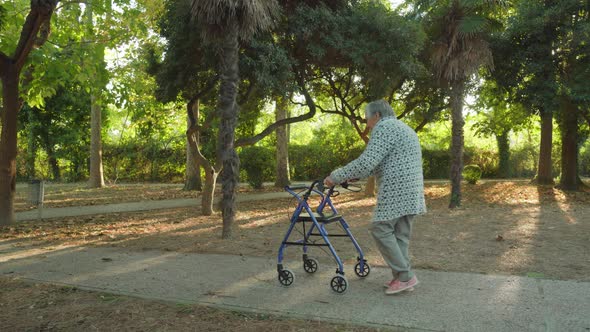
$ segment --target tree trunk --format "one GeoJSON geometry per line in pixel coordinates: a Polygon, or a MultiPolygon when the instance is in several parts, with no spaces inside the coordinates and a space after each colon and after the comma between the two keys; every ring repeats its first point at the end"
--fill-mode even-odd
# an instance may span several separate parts
{"type": "Polygon", "coordinates": [[[12,58],[0,51],[0,77],[2,84],[2,109],[0,116],[1,121],[0,146],[0,225],[7,225],[15,222],[14,207],[14,200],[16,184],[17,125],[17,114],[21,107],[19,99],[19,79],[21,70],[32,49],[40,46],[48,39],[50,19],[57,1],[31,1],[30,11],[25,20],[14,54],[12,58]],[[43,31],[39,33],[43,26],[43,31]]]}
{"type": "Polygon", "coordinates": [[[501,134],[496,136],[496,139],[498,147],[499,155],[499,165],[498,176],[501,178],[511,178],[510,159],[509,132],[510,131],[506,131],[501,134]]]}
{"type": "Polygon", "coordinates": [[[103,169],[102,160],[101,124],[101,107],[97,102],[96,97],[93,93],[91,96],[91,140],[90,163],[90,169],[89,188],[99,188],[104,187],[103,169]]]}
{"type": "Polygon", "coordinates": [[[55,153],[52,147],[50,146],[47,150],[48,158],[48,162],[52,173],[53,179],[53,180],[57,181],[61,180],[61,174],[58,162],[56,156],[55,158],[55,153]]]}
{"type": "MultiPolygon", "coordinates": [[[[276,146],[276,179],[275,186],[281,188],[290,184],[289,158],[288,153],[288,144],[289,138],[287,134],[287,126],[285,125],[277,127],[276,132],[277,139],[276,146]]],[[[288,117],[287,106],[288,108],[289,99],[285,97],[277,98],[276,105],[276,121],[279,121],[288,117]]]]}
{"type": "Polygon", "coordinates": [[[578,107],[573,103],[569,97],[563,97],[561,105],[562,122],[561,127],[562,148],[561,157],[561,173],[559,187],[565,190],[578,190],[579,186],[577,169],[578,143],[578,107]]]}
{"type": "MultiPolygon", "coordinates": [[[[199,142],[199,131],[195,131],[193,134],[194,136],[190,139],[187,136],[186,154],[187,152],[186,163],[186,175],[185,184],[183,190],[189,191],[202,190],[202,184],[200,170],[200,163],[199,159],[197,155],[196,147],[189,141],[193,138],[197,143],[198,146],[199,142]]],[[[199,102],[198,100],[193,103],[192,108],[193,115],[194,119],[199,119],[199,102]]],[[[189,129],[191,125],[191,120],[187,116],[187,123],[189,129]]]]}
{"type": "Polygon", "coordinates": [[[28,146],[27,150],[26,167],[27,174],[30,180],[36,178],[36,169],[35,167],[37,151],[38,148],[36,139],[35,138],[35,130],[33,130],[33,124],[35,121],[33,114],[35,108],[29,107],[27,116],[28,116],[29,125],[28,130],[27,144],[28,146]]]}
{"type": "Polygon", "coordinates": [[[1,116],[0,153],[0,225],[8,225],[15,222],[14,207],[14,200],[16,184],[16,165],[17,143],[17,114],[21,106],[19,100],[19,70],[11,64],[4,67],[2,78],[3,110],[1,116]]]}
{"type": "Polygon", "coordinates": [[[451,189],[451,198],[449,208],[459,207],[461,204],[461,185],[463,166],[464,136],[464,121],[462,112],[463,106],[464,82],[455,82],[452,86],[450,96],[450,102],[452,114],[452,133],[451,156],[451,167],[450,171],[451,189]]]}
{"type": "MultiPolygon", "coordinates": [[[[99,188],[104,187],[103,169],[102,160],[102,153],[101,130],[102,126],[101,119],[101,107],[99,103],[102,88],[99,83],[102,80],[97,80],[91,90],[90,104],[91,108],[91,141],[90,154],[89,187],[92,188],[99,188]]],[[[86,11],[87,27],[89,36],[95,35],[93,17],[93,6],[91,5],[86,7],[86,11]]],[[[96,47],[100,47],[99,53],[99,57],[92,59],[91,57],[90,61],[99,61],[102,65],[104,62],[104,45],[99,45],[96,47]]]]}
{"type": "Polygon", "coordinates": [[[216,172],[214,168],[211,167],[205,171],[205,182],[204,187],[202,193],[201,205],[202,215],[209,216],[213,214],[213,210],[214,194],[217,178],[219,173],[216,172]]]}
{"type": "Polygon", "coordinates": [[[233,224],[236,212],[235,195],[235,190],[238,183],[239,167],[239,159],[234,146],[236,124],[239,110],[236,101],[239,79],[238,56],[238,27],[237,22],[232,22],[227,29],[225,37],[222,45],[220,63],[221,80],[218,110],[220,114],[220,127],[218,135],[218,154],[221,155],[222,166],[221,177],[223,197],[221,205],[222,209],[223,225],[222,238],[226,239],[231,238],[233,224]]]}
{"type": "Polygon", "coordinates": [[[540,114],[541,120],[541,137],[538,167],[537,175],[534,180],[537,184],[546,185],[554,184],[552,172],[552,156],[553,122],[553,113],[547,111],[541,110],[540,114]]]}
{"type": "Polygon", "coordinates": [[[195,113],[192,112],[193,106],[198,100],[194,99],[187,104],[187,116],[189,119],[189,128],[186,133],[188,142],[191,146],[193,151],[196,151],[196,157],[205,171],[205,184],[202,192],[201,203],[202,214],[208,216],[213,214],[213,205],[216,182],[220,169],[221,162],[219,156],[217,157],[216,165],[212,165],[208,159],[204,157],[199,148],[198,141],[200,131],[197,118],[195,118],[195,113]]]}

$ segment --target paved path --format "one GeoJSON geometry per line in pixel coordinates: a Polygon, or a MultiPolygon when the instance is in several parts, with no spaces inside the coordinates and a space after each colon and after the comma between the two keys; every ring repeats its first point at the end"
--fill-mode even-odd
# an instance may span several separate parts
{"type": "Polygon", "coordinates": [[[187,254],[153,251],[129,251],[119,248],[95,248],[65,247],[50,251],[37,248],[18,248],[9,243],[0,242],[0,274],[20,277],[34,281],[74,286],[84,289],[183,303],[194,303],[238,310],[269,313],[292,317],[384,327],[396,330],[427,331],[590,331],[590,283],[570,281],[553,281],[522,277],[438,272],[417,270],[421,283],[414,292],[390,296],[383,295],[382,283],[388,276],[386,269],[374,267],[366,279],[357,278],[349,265],[346,271],[350,290],[339,296],[327,286],[335,268],[334,263],[320,261],[320,270],[311,276],[305,273],[300,262],[291,260],[286,263],[296,276],[295,284],[288,288],[280,286],[276,280],[276,261],[272,259],[225,255],[187,254]]]}

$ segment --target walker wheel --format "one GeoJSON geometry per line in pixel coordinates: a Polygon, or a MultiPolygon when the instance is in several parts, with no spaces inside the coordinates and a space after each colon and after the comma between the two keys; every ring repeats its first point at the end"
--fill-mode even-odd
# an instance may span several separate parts
{"type": "Polygon", "coordinates": [[[280,284],[286,287],[288,287],[292,285],[295,279],[295,277],[292,271],[288,269],[284,269],[278,272],[278,280],[280,284]]]}
{"type": "Polygon", "coordinates": [[[341,275],[337,275],[332,278],[330,285],[333,291],[340,294],[344,293],[347,289],[347,281],[345,277],[341,275]]]}
{"type": "Polygon", "coordinates": [[[308,273],[315,273],[318,269],[318,261],[314,258],[309,258],[304,261],[304,266],[303,264],[304,270],[308,273]]]}
{"type": "Polygon", "coordinates": [[[356,264],[354,269],[355,273],[358,277],[364,278],[368,276],[370,272],[370,268],[369,264],[365,261],[363,265],[363,269],[361,270],[360,262],[356,264]]]}

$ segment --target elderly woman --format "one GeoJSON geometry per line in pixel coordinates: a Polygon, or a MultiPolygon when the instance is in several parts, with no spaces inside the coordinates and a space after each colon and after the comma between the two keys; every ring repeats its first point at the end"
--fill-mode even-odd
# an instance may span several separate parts
{"type": "Polygon", "coordinates": [[[396,118],[391,106],[382,99],[367,104],[365,111],[367,125],[371,130],[371,136],[366,148],[360,157],[341,168],[334,170],[323,182],[329,186],[349,180],[364,178],[374,175],[377,181],[378,191],[377,201],[370,230],[385,261],[392,270],[393,279],[385,284],[385,294],[394,294],[407,290],[412,290],[418,281],[411,268],[408,251],[413,219],[415,215],[426,212],[424,196],[423,174],[420,142],[414,130],[396,118]]]}

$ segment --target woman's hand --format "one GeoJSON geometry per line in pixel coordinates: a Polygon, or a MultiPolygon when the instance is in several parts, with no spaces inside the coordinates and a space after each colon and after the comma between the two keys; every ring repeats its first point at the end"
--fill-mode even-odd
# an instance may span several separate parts
{"type": "Polygon", "coordinates": [[[332,176],[329,176],[324,179],[324,185],[328,187],[332,187],[336,184],[331,177],[332,176]]]}

